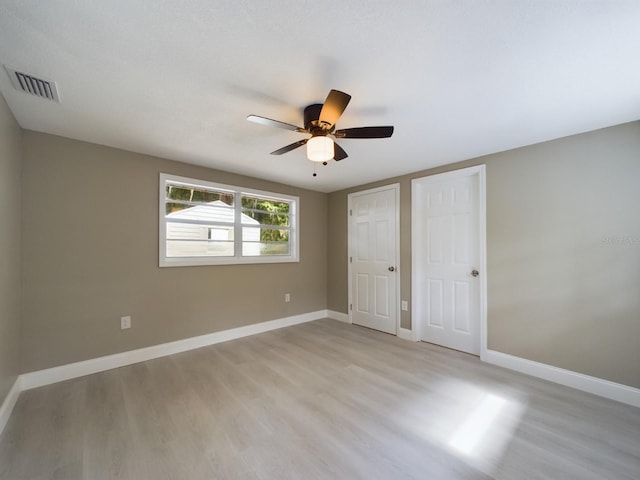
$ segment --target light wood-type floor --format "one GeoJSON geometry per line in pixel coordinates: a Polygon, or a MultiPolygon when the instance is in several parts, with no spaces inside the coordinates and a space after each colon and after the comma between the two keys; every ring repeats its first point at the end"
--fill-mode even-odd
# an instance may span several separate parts
{"type": "Polygon", "coordinates": [[[640,479],[640,409],[618,403],[481,363],[478,358],[425,343],[414,344],[382,333],[330,320],[320,320],[23,392],[0,440],[0,479],[136,479],[404,479],[640,479]]]}

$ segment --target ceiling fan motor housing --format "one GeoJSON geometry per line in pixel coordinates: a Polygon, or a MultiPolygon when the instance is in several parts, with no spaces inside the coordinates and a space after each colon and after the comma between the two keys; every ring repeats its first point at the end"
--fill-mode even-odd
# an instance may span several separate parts
{"type": "Polygon", "coordinates": [[[313,104],[308,106],[304,110],[304,128],[309,131],[313,133],[314,130],[318,130],[319,125],[318,122],[323,105],[324,104],[313,104]]]}

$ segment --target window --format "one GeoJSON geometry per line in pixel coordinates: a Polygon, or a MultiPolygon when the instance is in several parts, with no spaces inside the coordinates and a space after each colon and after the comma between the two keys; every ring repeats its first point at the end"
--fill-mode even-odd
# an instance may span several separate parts
{"type": "Polygon", "coordinates": [[[216,265],[220,264],[298,262],[298,233],[297,222],[299,201],[297,197],[208,182],[160,173],[160,266],[216,265]]]}

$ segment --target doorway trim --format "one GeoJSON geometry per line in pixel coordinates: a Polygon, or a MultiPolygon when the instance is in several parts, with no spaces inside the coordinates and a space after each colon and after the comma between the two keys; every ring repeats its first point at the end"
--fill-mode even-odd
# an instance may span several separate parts
{"type": "Polygon", "coordinates": [[[436,183],[457,178],[476,175],[478,179],[478,201],[479,267],[480,272],[479,279],[479,298],[480,359],[484,361],[487,356],[487,273],[486,268],[487,264],[486,253],[486,164],[475,166],[423,177],[412,179],[411,222],[411,251],[412,263],[411,286],[412,299],[411,316],[413,336],[413,341],[420,341],[421,335],[421,325],[418,319],[415,300],[419,294],[417,290],[417,272],[413,259],[417,257],[416,253],[418,248],[417,229],[413,227],[418,223],[417,214],[418,210],[417,197],[414,193],[417,183],[436,183]]]}
{"type": "Polygon", "coordinates": [[[400,291],[401,278],[400,257],[400,183],[396,183],[351,193],[347,195],[347,221],[348,249],[347,253],[348,277],[348,303],[347,307],[348,315],[348,323],[353,324],[352,314],[353,296],[352,286],[353,282],[353,273],[352,264],[349,259],[352,254],[352,224],[351,220],[352,202],[353,197],[375,193],[386,190],[394,190],[395,200],[395,240],[396,242],[395,261],[397,277],[396,286],[396,301],[394,306],[396,317],[396,330],[395,335],[398,336],[401,330],[400,291]]]}

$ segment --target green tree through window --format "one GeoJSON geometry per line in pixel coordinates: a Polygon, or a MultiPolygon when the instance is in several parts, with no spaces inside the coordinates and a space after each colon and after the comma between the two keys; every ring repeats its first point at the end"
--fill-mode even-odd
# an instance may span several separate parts
{"type": "Polygon", "coordinates": [[[261,225],[270,226],[271,228],[261,228],[260,238],[262,242],[288,242],[289,238],[289,233],[288,229],[282,229],[272,228],[279,226],[290,227],[290,204],[287,202],[276,201],[253,197],[243,196],[241,201],[242,203],[242,213],[259,222],[261,225]]]}

